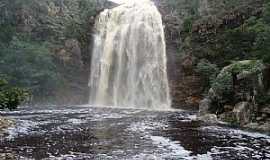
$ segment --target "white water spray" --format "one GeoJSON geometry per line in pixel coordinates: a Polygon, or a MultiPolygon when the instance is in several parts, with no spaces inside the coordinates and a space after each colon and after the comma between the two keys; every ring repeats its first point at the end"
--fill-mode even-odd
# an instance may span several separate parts
{"type": "Polygon", "coordinates": [[[96,32],[94,44],[94,48],[92,58],[91,71],[89,84],[90,88],[90,104],[92,105],[132,107],[154,109],[165,109],[170,107],[170,99],[166,67],[166,50],[163,26],[161,16],[155,5],[149,0],[141,0],[137,2],[126,3],[112,9],[103,11],[97,19],[96,24],[96,32]]]}

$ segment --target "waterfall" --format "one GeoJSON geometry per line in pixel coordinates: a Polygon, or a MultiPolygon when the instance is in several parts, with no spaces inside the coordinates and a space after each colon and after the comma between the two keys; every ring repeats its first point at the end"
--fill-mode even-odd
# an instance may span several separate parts
{"type": "Polygon", "coordinates": [[[90,91],[90,98],[89,102],[91,105],[131,107],[155,109],[165,109],[170,107],[170,98],[166,67],[166,50],[164,34],[161,15],[152,1],[148,0],[143,0],[121,5],[112,9],[108,9],[102,12],[97,19],[95,27],[96,31],[94,39],[94,46],[91,65],[91,71],[89,83],[90,91]]]}

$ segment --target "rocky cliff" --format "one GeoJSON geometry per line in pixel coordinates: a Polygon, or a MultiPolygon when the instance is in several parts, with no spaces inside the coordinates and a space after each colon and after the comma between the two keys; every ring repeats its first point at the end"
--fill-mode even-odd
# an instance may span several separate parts
{"type": "Polygon", "coordinates": [[[171,0],[167,1],[159,0],[155,0],[155,2],[160,9],[160,11],[163,15],[163,19],[166,32],[168,61],[168,71],[170,79],[171,89],[174,107],[181,106],[198,107],[200,99],[203,97],[203,93],[205,89],[205,78],[195,69],[200,59],[207,59],[211,62],[221,66],[228,64],[222,55],[209,57],[213,54],[218,54],[219,51],[217,47],[224,47],[218,42],[227,28],[236,28],[240,26],[244,23],[244,21],[253,16],[258,16],[262,13],[263,0],[259,0],[255,1],[251,0],[245,1],[241,0],[229,1],[192,0],[188,2],[181,0],[177,1],[171,0]]]}

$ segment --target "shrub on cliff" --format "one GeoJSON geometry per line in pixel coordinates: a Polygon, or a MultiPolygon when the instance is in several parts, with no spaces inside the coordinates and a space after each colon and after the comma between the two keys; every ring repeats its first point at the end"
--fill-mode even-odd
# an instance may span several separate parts
{"type": "Polygon", "coordinates": [[[231,100],[231,98],[233,94],[233,78],[231,73],[226,71],[227,72],[221,72],[213,82],[212,81],[211,87],[214,92],[216,96],[215,99],[222,103],[223,103],[229,100],[231,100]]]}
{"type": "Polygon", "coordinates": [[[213,82],[215,79],[219,71],[218,67],[217,66],[217,65],[211,63],[207,60],[205,59],[201,59],[199,63],[198,63],[196,67],[196,71],[204,78],[205,86],[206,89],[208,90],[210,86],[211,82],[213,82]]]}

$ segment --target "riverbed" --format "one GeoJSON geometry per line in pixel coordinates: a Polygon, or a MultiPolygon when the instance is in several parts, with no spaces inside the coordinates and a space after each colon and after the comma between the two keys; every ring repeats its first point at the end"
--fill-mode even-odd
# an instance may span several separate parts
{"type": "Polygon", "coordinates": [[[12,127],[8,128],[6,136],[0,138],[0,154],[7,153],[14,155],[18,159],[37,159],[60,160],[121,160],[194,160],[198,159],[205,160],[231,160],[236,159],[240,160],[265,159],[270,159],[270,137],[259,133],[243,131],[238,129],[230,128],[225,125],[210,125],[196,120],[196,112],[190,111],[175,110],[167,111],[158,111],[131,109],[109,108],[82,106],[42,106],[38,107],[23,107],[15,111],[1,111],[0,115],[12,119],[17,123],[12,127]]]}

